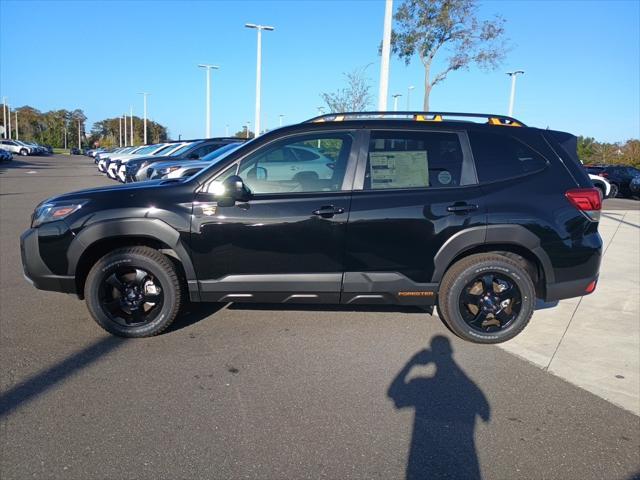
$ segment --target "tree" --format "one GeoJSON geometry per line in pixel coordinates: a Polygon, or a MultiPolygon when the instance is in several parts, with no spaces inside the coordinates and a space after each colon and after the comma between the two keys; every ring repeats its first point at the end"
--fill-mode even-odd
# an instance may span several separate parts
{"type": "Polygon", "coordinates": [[[369,79],[365,76],[365,72],[369,65],[361,68],[357,68],[348,73],[343,73],[347,81],[347,86],[332,93],[322,93],[320,96],[332,113],[343,112],[355,112],[366,111],[370,106],[372,102],[370,91],[369,79]]]}
{"type": "Polygon", "coordinates": [[[396,27],[393,31],[391,39],[393,52],[408,65],[417,53],[425,69],[424,86],[425,90],[423,107],[425,111],[429,111],[429,97],[433,87],[445,80],[450,72],[462,69],[468,70],[473,63],[482,69],[489,70],[497,68],[503,59],[507,51],[504,38],[504,20],[498,16],[491,20],[478,20],[476,0],[405,0],[398,9],[395,15],[396,27]],[[437,54],[444,51],[448,53],[444,67],[439,73],[432,75],[432,66],[437,54]]]}
{"type": "Polygon", "coordinates": [[[241,130],[235,133],[233,137],[245,139],[248,138],[254,138],[255,136],[254,132],[249,130],[248,135],[247,137],[247,129],[246,127],[241,130]]]}

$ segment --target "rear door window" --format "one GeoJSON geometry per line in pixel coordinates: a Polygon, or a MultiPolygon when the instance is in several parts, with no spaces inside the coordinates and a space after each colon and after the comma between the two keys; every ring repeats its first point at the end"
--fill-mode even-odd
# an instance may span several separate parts
{"type": "Polygon", "coordinates": [[[520,141],[510,135],[487,132],[470,131],[469,135],[479,181],[485,183],[503,180],[540,171],[547,166],[547,160],[541,155],[520,141]]]}
{"type": "Polygon", "coordinates": [[[437,188],[455,187],[461,185],[463,154],[458,134],[450,132],[428,132],[371,131],[364,186],[365,190],[394,189],[437,188]]]}

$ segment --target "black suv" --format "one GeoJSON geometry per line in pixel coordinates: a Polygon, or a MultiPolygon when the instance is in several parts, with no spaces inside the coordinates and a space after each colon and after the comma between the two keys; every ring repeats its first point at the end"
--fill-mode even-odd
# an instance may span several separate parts
{"type": "Polygon", "coordinates": [[[638,194],[631,189],[631,183],[636,177],[640,176],[640,169],[631,166],[621,165],[588,165],[584,167],[589,173],[600,176],[607,179],[611,185],[611,190],[610,197],[631,197],[638,194]]]}
{"type": "Polygon", "coordinates": [[[30,228],[20,237],[25,275],[37,288],[72,293],[84,298],[94,319],[108,332],[130,338],[156,335],[171,324],[185,301],[350,304],[437,305],[439,314],[453,332],[472,343],[498,343],[516,336],[529,323],[537,298],[549,301],[590,294],[596,287],[602,248],[598,227],[601,200],[576,156],[576,137],[566,133],[527,127],[513,118],[492,115],[402,112],[390,114],[377,112],[325,115],[300,124],[274,130],[247,143],[193,177],[91,189],[50,198],[36,207],[30,228]]]}

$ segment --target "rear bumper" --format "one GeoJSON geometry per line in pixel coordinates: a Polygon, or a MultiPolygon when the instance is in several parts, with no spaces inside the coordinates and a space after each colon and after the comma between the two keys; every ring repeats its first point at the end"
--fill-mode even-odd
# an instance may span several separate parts
{"type": "Polygon", "coordinates": [[[39,250],[38,233],[36,229],[29,229],[22,234],[20,238],[21,254],[23,268],[25,279],[37,289],[67,293],[76,293],[76,284],[74,276],[59,275],[53,274],[41,258],[39,250]]]}
{"type": "Polygon", "coordinates": [[[598,281],[598,275],[595,276],[571,281],[552,283],[546,285],[546,301],[555,301],[570,298],[578,297],[591,294],[595,291],[595,287],[588,290],[592,283],[598,281]]]}

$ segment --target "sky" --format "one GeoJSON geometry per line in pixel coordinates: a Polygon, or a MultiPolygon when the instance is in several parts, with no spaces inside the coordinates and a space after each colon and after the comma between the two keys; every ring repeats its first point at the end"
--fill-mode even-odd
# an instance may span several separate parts
{"type": "MultiPolygon", "coordinates": [[[[374,108],[377,103],[384,4],[383,0],[267,1],[56,1],[0,0],[0,96],[6,96],[12,107],[29,105],[41,110],[83,108],[89,123],[130,112],[142,117],[142,91],[149,92],[148,117],[168,127],[171,137],[193,138],[205,135],[205,72],[196,65],[205,62],[221,66],[212,73],[212,135],[224,135],[228,124],[231,135],[254,120],[256,64],[256,31],[244,28],[245,22],[275,26],[275,31],[262,33],[262,121],[265,128],[276,128],[282,114],[284,124],[296,123],[317,115],[322,93],[345,87],[344,73],[367,65],[374,108]]],[[[510,50],[502,66],[489,74],[476,68],[452,73],[432,90],[431,110],[507,114],[511,81],[505,71],[521,69],[526,73],[518,78],[514,116],[529,125],[560,130],[614,142],[640,137],[640,0],[583,1],[491,0],[480,2],[479,16],[486,19],[498,14],[505,18],[510,50]]],[[[406,108],[408,86],[414,86],[410,109],[421,109],[424,71],[417,57],[409,66],[395,58],[391,60],[389,96],[400,92],[399,107],[406,108]]],[[[446,57],[441,56],[433,70],[438,71],[446,57]]],[[[394,0],[395,9],[402,0],[394,0]]]]}

